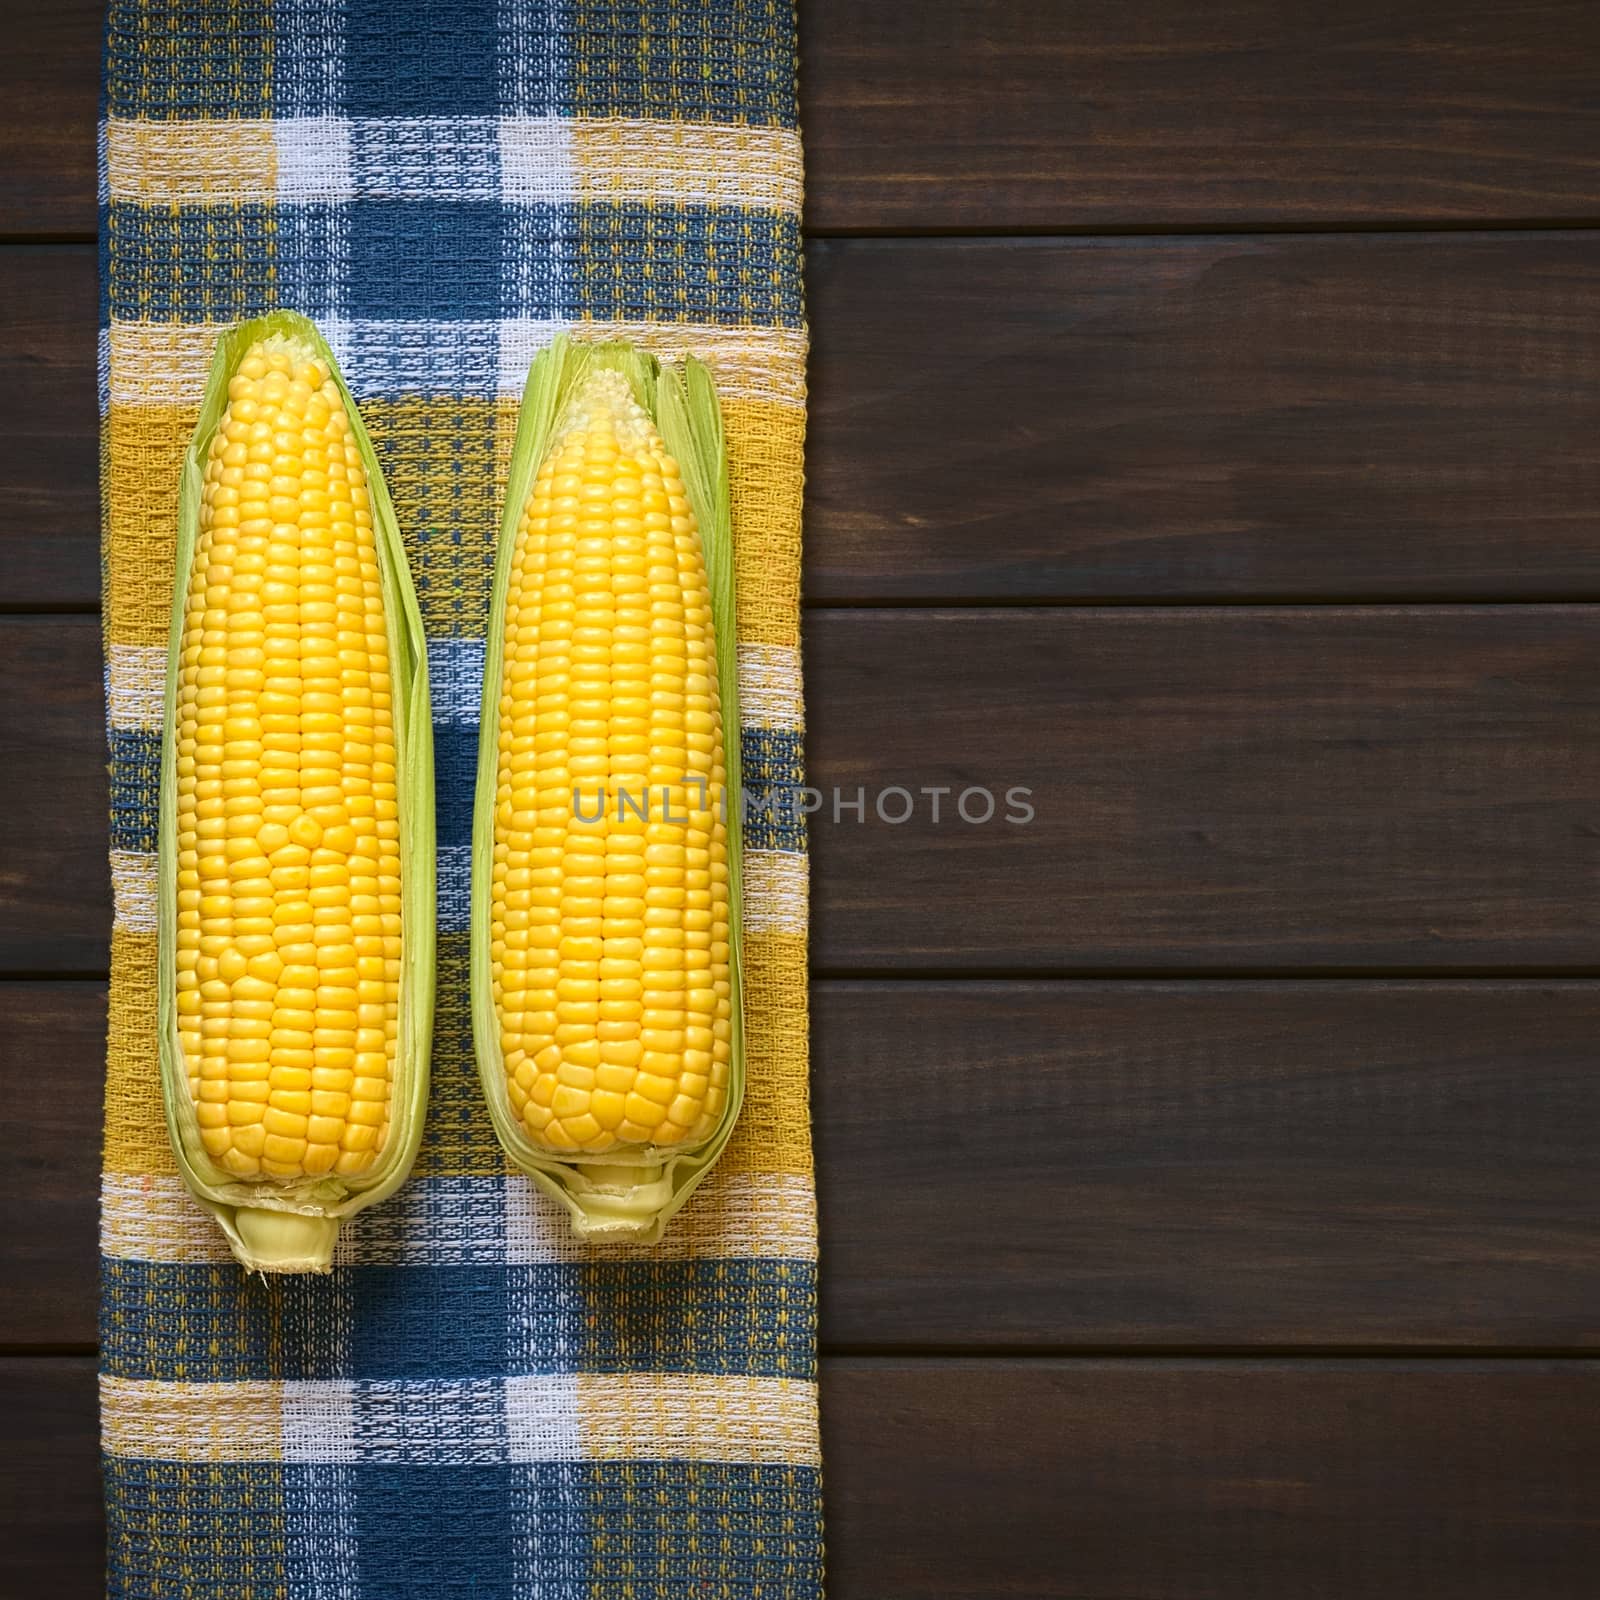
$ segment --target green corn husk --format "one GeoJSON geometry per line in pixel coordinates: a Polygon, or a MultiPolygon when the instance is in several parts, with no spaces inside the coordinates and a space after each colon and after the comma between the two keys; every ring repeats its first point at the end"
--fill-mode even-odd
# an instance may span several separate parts
{"type": "Polygon", "coordinates": [[[219,339],[197,427],[182,468],[174,595],[165,700],[159,822],[158,1029],[165,1115],[179,1170],[199,1203],[216,1217],[241,1265],[261,1273],[328,1272],[342,1220],[394,1193],[413,1167],[426,1111],[434,992],[435,846],[432,733],[425,643],[420,612],[392,505],[371,442],[330,349],[308,318],[281,310],[240,325],[219,339]],[[252,344],[277,333],[309,343],[327,364],[344,401],[367,474],[388,629],[401,835],[402,960],[399,1020],[388,1141],[367,1173],[291,1180],[241,1180],[219,1169],[204,1150],[186,1078],[176,1014],[177,827],[176,706],[188,583],[194,557],[207,452],[227,404],[229,381],[252,344]]]}
{"type": "Polygon", "coordinates": [[[471,904],[471,974],[473,1030],[479,1071],[495,1131],[513,1163],[566,1208],[579,1238],[646,1243],[659,1241],[668,1222],[712,1169],[726,1144],[742,1104],[745,1082],[742,970],[740,764],[733,543],[722,419],[712,379],[704,364],[693,358],[664,369],[654,357],[622,342],[580,346],[561,335],[531,364],[514,446],[497,558],[487,645],[473,837],[471,904]],[[548,452],[556,428],[586,373],[596,365],[621,371],[677,461],[700,531],[712,605],[726,769],[731,1021],[729,1088],[723,1116],[711,1136],[696,1146],[557,1156],[530,1141],[509,1099],[492,983],[490,947],[494,823],[505,612],[518,524],[531,483],[548,452]]]}

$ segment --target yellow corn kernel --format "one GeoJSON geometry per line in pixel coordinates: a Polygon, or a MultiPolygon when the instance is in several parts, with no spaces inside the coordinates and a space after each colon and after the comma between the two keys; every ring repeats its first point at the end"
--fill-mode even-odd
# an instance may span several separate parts
{"type": "Polygon", "coordinates": [[[339,389],[309,346],[278,334],[256,343],[238,366],[206,465],[194,558],[188,581],[177,710],[178,838],[195,859],[180,863],[179,948],[199,953],[177,967],[177,1005],[192,1097],[204,1107],[203,1140],[211,1158],[233,1175],[290,1182],[331,1172],[358,1176],[378,1159],[389,1114],[396,1040],[390,1032],[366,1058],[354,1092],[325,1093],[314,1069],[349,1065],[356,973],[380,985],[374,999],[389,1015],[400,994],[386,927],[398,930],[401,909],[399,839],[393,809],[396,744],[389,695],[388,643],[367,478],[339,389]],[[356,867],[367,885],[359,906],[377,927],[357,928],[356,867]],[[378,793],[390,800],[387,819],[372,800],[378,793]]]}
{"type": "Polygon", "coordinates": [[[534,1145],[563,1154],[701,1142],[715,1130],[726,1101],[730,975],[723,735],[710,593],[698,527],[675,463],[620,372],[592,369],[559,427],[521,510],[506,597],[495,803],[490,966],[511,1103],[534,1145]],[[684,1048],[685,1024],[707,1032],[722,1022],[720,1079],[684,1048]]]}

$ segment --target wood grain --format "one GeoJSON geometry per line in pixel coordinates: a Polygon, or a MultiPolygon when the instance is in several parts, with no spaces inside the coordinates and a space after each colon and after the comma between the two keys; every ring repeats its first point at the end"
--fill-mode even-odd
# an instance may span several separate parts
{"type": "Polygon", "coordinates": [[[0,148],[6,152],[0,167],[0,235],[28,237],[93,234],[96,226],[96,122],[102,21],[105,0],[12,0],[6,7],[6,50],[0,54],[0,148]]]}
{"type": "MultiPolygon", "coordinates": [[[[1059,5],[1052,0],[892,0],[864,9],[845,0],[809,0],[799,8],[810,226],[828,230],[1127,228],[1591,218],[1600,208],[1600,172],[1591,86],[1600,20],[1582,0],[1509,6],[1478,0],[1320,5],[1314,0],[1224,0],[1200,10],[1168,0],[1131,9],[1112,0],[1059,5]]],[[[94,230],[94,133],[101,8],[95,0],[20,0],[8,9],[8,50],[0,69],[0,144],[9,154],[0,194],[0,234],[94,230]]]]}
{"type": "MultiPolygon", "coordinates": [[[[1593,1349],[1600,1326],[1599,1229],[1589,1199],[1600,1185],[1600,1096],[1591,1061],[1600,1023],[1600,983],[949,983],[820,981],[813,990],[814,1099],[823,1236],[823,1341],[831,1349],[1240,1347],[1593,1349]]],[[[95,1216],[105,992],[96,984],[0,984],[0,1037],[8,1041],[16,1116],[30,1137],[0,1173],[0,1280],[16,1286],[0,1303],[0,1345],[85,1345],[95,1338],[95,1216]]]]}
{"type": "Polygon", "coordinates": [[[814,1095],[823,1237],[823,1338],[844,1347],[1594,1347],[1600,1322],[1599,1230],[1589,1198],[1600,1191],[1600,1092],[1591,1063],[1600,1014],[1600,985],[1465,983],[818,983],[814,993],[814,1095]]]}
{"type": "MultiPolygon", "coordinates": [[[[812,782],[828,797],[813,823],[813,962],[828,973],[1206,972],[1592,968],[1600,957],[1600,923],[1589,886],[1600,860],[1591,802],[1600,782],[1600,609],[1548,608],[1050,609],[821,612],[806,632],[812,782]],[[969,826],[955,811],[968,788],[996,794],[995,821],[969,826]],[[1028,788],[1033,821],[1011,826],[1006,793],[1028,788]],[[925,788],[947,788],[937,824],[925,788]],[[843,806],[864,797],[864,822],[843,806]]],[[[984,817],[987,798],[968,799],[968,816],[984,817]]]]}
{"type": "Polygon", "coordinates": [[[850,1362],[825,1367],[823,1391],[830,1591],[839,1600],[893,1595],[898,1600],[991,1600],[999,1594],[1058,1600],[1406,1600],[1429,1594],[1460,1600],[1589,1600],[1600,1541],[1592,1484],[1600,1464],[1600,1384],[1590,1366],[1536,1363],[850,1362]]]}
{"type": "Polygon", "coordinates": [[[98,1422],[94,1363],[90,1358],[0,1358],[0,1416],[4,1417],[4,1448],[0,1450],[0,1593],[10,1597],[50,1596],[52,1600],[99,1600],[104,1594],[105,1535],[99,1475],[98,1422]]]}
{"type": "MultiPolygon", "coordinates": [[[[807,630],[812,779],[829,797],[813,822],[815,962],[824,972],[1024,973],[1478,971],[1590,973],[1600,965],[1600,920],[1590,888],[1600,864],[1592,807],[1600,772],[1600,609],[1582,606],[1445,608],[868,610],[814,612],[807,630]],[[995,821],[970,826],[955,811],[969,788],[995,793],[995,821]],[[1010,789],[1028,789],[1033,821],[1008,825],[1010,789]],[[935,824],[928,788],[945,788],[935,824]],[[845,809],[862,791],[864,821],[845,809]]],[[[98,628],[93,618],[0,621],[11,692],[0,706],[0,759],[14,779],[0,804],[9,854],[0,892],[0,972],[103,971],[108,930],[98,628]]],[[[966,799],[967,815],[982,817],[986,799],[966,799]]]]}
{"type": "MultiPolygon", "coordinates": [[[[1600,545],[1592,531],[1600,483],[1600,233],[1082,241],[821,241],[809,255],[815,325],[805,588],[812,602],[1104,599],[1507,599],[1600,594],[1600,545]]],[[[98,605],[92,251],[0,252],[0,433],[13,492],[0,522],[0,595],[11,605],[98,605]]]]}
{"type": "Polygon", "coordinates": [[[806,590],[812,601],[1133,599],[1506,599],[1600,594],[1600,544],[1593,531],[1600,467],[1600,233],[1066,241],[819,241],[808,256],[816,338],[809,447],[806,590]]]}
{"type": "Polygon", "coordinates": [[[76,982],[0,983],[0,1039],[5,1040],[6,1086],[12,1124],[26,1133],[14,1140],[9,1159],[0,1165],[0,1214],[10,1219],[0,1243],[0,1281],[9,1286],[0,1300],[0,1347],[83,1345],[95,1341],[98,1273],[97,1216],[101,1144],[102,1072],[106,1039],[106,990],[104,984],[76,982]]]}
{"type": "Polygon", "coordinates": [[[1332,8],[1315,0],[1226,0],[1200,8],[1169,0],[1129,7],[1118,0],[898,0],[865,8],[845,0],[808,0],[800,8],[809,223],[814,229],[884,231],[1156,228],[1592,218],[1600,206],[1600,162],[1592,79],[1600,43],[1600,12],[1579,0],[1508,6],[1489,0],[1358,0],[1332,8]]]}
{"type": "MultiPolygon", "coordinates": [[[[988,1600],[1000,1593],[1054,1600],[1283,1600],[1408,1600],[1427,1593],[1462,1600],[1589,1600],[1600,1541],[1592,1487],[1600,1467],[1600,1385],[1587,1365],[1540,1362],[831,1361],[822,1367],[830,1593],[837,1600],[988,1600]]],[[[13,1418],[13,1438],[0,1458],[0,1591],[87,1600],[102,1593],[91,1361],[0,1361],[0,1402],[13,1418]]]]}
{"type": "Polygon", "coordinates": [[[93,608],[99,601],[99,566],[95,268],[93,250],[83,247],[0,249],[0,478],[7,490],[0,508],[0,603],[8,609],[62,606],[93,608]]]}
{"type": "Polygon", "coordinates": [[[98,620],[91,618],[9,617],[0,620],[0,662],[7,690],[0,700],[0,836],[5,842],[0,878],[0,973],[101,972],[107,965],[111,907],[107,858],[107,757],[98,620]]]}

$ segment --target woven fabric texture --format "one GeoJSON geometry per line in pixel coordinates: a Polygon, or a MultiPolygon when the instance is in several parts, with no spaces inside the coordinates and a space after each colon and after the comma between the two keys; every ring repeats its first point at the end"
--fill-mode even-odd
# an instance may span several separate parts
{"type": "Polygon", "coordinates": [[[101,371],[105,621],[115,899],[103,1194],[102,1399],[112,1596],[204,1600],[817,1596],[821,1588],[820,1482],[815,1389],[816,1241],[807,1098],[805,839],[791,797],[802,776],[798,604],[804,365],[792,12],[782,0],[111,0],[104,62],[101,371]],[[379,453],[408,547],[429,640],[438,771],[439,959],[431,1112],[416,1173],[397,1197],[347,1224],[332,1276],[265,1281],[244,1275],[178,1178],[161,1118],[155,1030],[155,835],[162,687],[181,461],[219,329],[278,306],[315,318],[338,355],[379,453]],[[488,587],[518,400],[531,356],[562,329],[703,356],[725,398],[737,543],[742,744],[753,804],[745,869],[749,1090],[738,1132],[716,1173],[654,1249],[578,1248],[555,1209],[501,1157],[475,1080],[468,1013],[468,848],[488,587]]]}

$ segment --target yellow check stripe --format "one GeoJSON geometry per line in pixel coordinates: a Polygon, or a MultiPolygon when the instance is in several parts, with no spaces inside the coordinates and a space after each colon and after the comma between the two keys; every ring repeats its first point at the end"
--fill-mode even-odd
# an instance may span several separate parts
{"type": "Polygon", "coordinates": [[[572,146],[579,198],[589,201],[637,201],[654,204],[675,203],[800,212],[803,186],[801,146],[798,132],[780,127],[619,119],[578,119],[573,123],[572,146]]]}
{"type": "Polygon", "coordinates": [[[742,861],[742,894],[743,924],[747,936],[775,933],[803,936],[808,924],[808,858],[793,851],[746,851],[742,861]]]}
{"type": "MultiPolygon", "coordinates": [[[[800,621],[803,449],[805,421],[804,409],[729,394],[723,404],[728,453],[736,570],[737,630],[741,651],[751,646],[779,647],[798,652],[800,621]]],[[[793,726],[800,726],[797,686],[793,726]]]]}
{"type": "Polygon", "coordinates": [[[109,1259],[188,1264],[222,1264],[232,1259],[231,1249],[214,1219],[199,1206],[180,1177],[107,1172],[102,1177],[100,1241],[101,1254],[109,1259]]]}
{"type": "Polygon", "coordinates": [[[272,121],[261,119],[198,120],[130,120],[110,118],[105,126],[105,170],[111,200],[154,206],[256,203],[270,202],[276,194],[277,164],[272,121]]]}
{"type": "MultiPolygon", "coordinates": [[[[413,1177],[385,1207],[352,1220],[342,1232],[336,1259],[338,1265],[448,1265],[481,1260],[485,1219],[504,1217],[504,1257],[508,1266],[763,1257],[814,1261],[817,1253],[815,1197],[809,1177],[802,1175],[736,1173],[717,1169],[659,1244],[595,1246],[576,1240],[564,1215],[554,1211],[523,1174],[443,1179],[413,1177]],[[441,1231],[441,1199],[454,1200],[456,1214],[477,1219],[459,1238],[441,1231]]],[[[107,1172],[101,1187],[101,1251],[106,1258],[180,1264],[224,1264],[233,1259],[226,1239],[179,1178],[107,1172]]]]}
{"type": "Polygon", "coordinates": [[[108,119],[105,129],[106,173],[111,201],[149,206],[225,206],[308,200],[335,202],[355,198],[358,168],[364,192],[421,200],[462,198],[514,202],[683,204],[799,214],[804,191],[800,134],[785,127],[640,119],[548,117],[478,118],[108,119]],[[478,155],[469,192],[461,193],[461,151],[478,155]]]}
{"type": "Polygon", "coordinates": [[[114,926],[129,932],[155,934],[158,926],[158,877],[157,856],[152,852],[134,852],[113,849],[110,853],[110,866],[113,892],[114,926]]]}
{"type": "Polygon", "coordinates": [[[101,1376],[102,1447],[109,1455],[189,1462],[282,1461],[282,1383],[274,1381],[245,1380],[216,1383],[196,1383],[125,1379],[101,1376]]]}
{"type": "Polygon", "coordinates": [[[806,384],[807,334],[802,330],[771,327],[733,327],[688,323],[624,322],[599,321],[572,325],[580,338],[627,340],[668,360],[688,352],[704,361],[712,373],[723,402],[765,403],[763,414],[785,413],[781,425],[787,433],[803,433],[806,384]]]}
{"type": "Polygon", "coordinates": [[[107,576],[107,635],[112,647],[166,647],[169,632],[181,464],[198,416],[198,400],[193,405],[155,404],[133,408],[112,403],[104,427],[109,464],[104,481],[106,527],[113,553],[107,576]]]}
{"type": "Polygon", "coordinates": [[[186,1382],[101,1377],[102,1445],[109,1456],[187,1462],[338,1462],[377,1452],[387,1459],[433,1460],[444,1443],[457,1461],[682,1460],[816,1467],[819,1463],[816,1386],[800,1379],[670,1373],[544,1374],[479,1383],[435,1379],[364,1386],[347,1380],[186,1382]]]}
{"type": "Polygon", "coordinates": [[[108,651],[107,678],[107,714],[110,727],[115,730],[159,729],[162,725],[167,652],[161,645],[128,646],[112,644],[108,651]]]}
{"type": "Polygon", "coordinates": [[[110,1021],[108,1044],[104,1166],[109,1173],[176,1178],[177,1172],[162,1108],[157,1043],[156,1004],[157,937],[155,933],[114,927],[111,940],[110,1021]]]}
{"type": "Polygon", "coordinates": [[[781,1173],[809,1175],[813,1170],[809,1116],[808,1037],[808,973],[804,932],[750,931],[744,941],[746,1015],[747,1084],[743,1108],[720,1164],[727,1174],[781,1173]]]}
{"type": "Polygon", "coordinates": [[[794,1379],[647,1373],[643,1374],[579,1374],[577,1384],[585,1456],[596,1459],[627,1460],[681,1459],[820,1467],[815,1384],[794,1379]]]}
{"type": "MultiPolygon", "coordinates": [[[[759,400],[798,411],[806,399],[806,336],[801,330],[764,327],[734,327],[696,323],[623,323],[544,319],[506,319],[483,327],[496,344],[495,387],[502,398],[519,401],[533,357],[563,330],[591,339],[623,338],[668,358],[690,351],[708,363],[724,398],[759,400]]],[[[216,325],[119,319],[108,332],[109,398],[115,407],[179,407],[197,413],[217,338],[223,329],[216,325]]],[[[321,326],[360,398],[366,394],[360,362],[348,363],[353,346],[416,343],[433,325],[401,322],[350,324],[324,320],[321,326]]]]}

